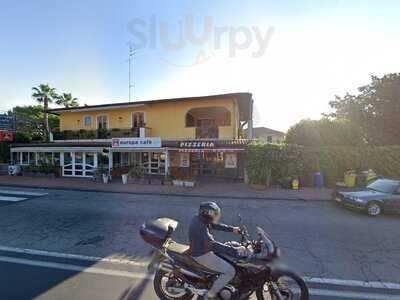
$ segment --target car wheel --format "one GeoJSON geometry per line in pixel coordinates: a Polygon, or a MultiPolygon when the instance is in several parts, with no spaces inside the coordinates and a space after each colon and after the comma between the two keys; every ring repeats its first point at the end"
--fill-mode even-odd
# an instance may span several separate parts
{"type": "Polygon", "coordinates": [[[367,211],[368,215],[373,216],[377,216],[381,214],[382,213],[382,209],[379,203],[376,202],[372,202],[367,205],[367,211]]]}

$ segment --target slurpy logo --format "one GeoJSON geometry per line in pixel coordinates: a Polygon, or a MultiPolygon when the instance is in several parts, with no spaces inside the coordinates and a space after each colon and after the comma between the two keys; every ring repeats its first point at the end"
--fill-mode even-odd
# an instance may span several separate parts
{"type": "Polygon", "coordinates": [[[128,23],[128,32],[134,37],[130,43],[133,48],[138,49],[150,48],[151,49],[160,49],[171,52],[183,51],[187,47],[195,47],[197,51],[192,63],[184,65],[175,64],[165,59],[163,60],[173,65],[186,67],[197,65],[205,62],[211,58],[214,51],[220,50],[225,51],[229,58],[235,58],[240,51],[249,52],[252,58],[260,58],[265,54],[274,31],[274,27],[262,28],[255,26],[250,27],[242,26],[214,26],[214,21],[212,16],[205,16],[202,25],[195,29],[195,18],[191,15],[187,15],[172,26],[164,21],[158,21],[156,16],[152,15],[148,20],[138,18],[134,19],[128,23]]]}

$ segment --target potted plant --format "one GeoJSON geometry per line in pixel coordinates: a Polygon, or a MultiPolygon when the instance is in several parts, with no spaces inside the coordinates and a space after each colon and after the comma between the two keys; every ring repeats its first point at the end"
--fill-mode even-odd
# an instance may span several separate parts
{"type": "Polygon", "coordinates": [[[144,170],[143,166],[139,164],[134,164],[136,165],[131,166],[129,170],[128,177],[132,179],[133,183],[140,184],[147,184],[148,182],[149,181],[144,178],[144,170]]]}
{"type": "Polygon", "coordinates": [[[195,179],[192,177],[188,177],[184,179],[183,184],[184,187],[194,187],[195,185],[195,179]]]}
{"type": "Polygon", "coordinates": [[[105,184],[107,184],[109,180],[109,178],[108,169],[103,166],[105,165],[101,164],[100,164],[96,170],[96,177],[98,178],[102,178],[102,182],[105,184]]]}
{"type": "Polygon", "coordinates": [[[176,178],[177,179],[172,180],[173,186],[177,186],[182,187],[184,186],[184,181],[180,179],[176,178]]]}
{"type": "Polygon", "coordinates": [[[121,175],[122,181],[123,184],[127,184],[128,183],[128,179],[129,175],[128,173],[124,174],[121,175]]]}

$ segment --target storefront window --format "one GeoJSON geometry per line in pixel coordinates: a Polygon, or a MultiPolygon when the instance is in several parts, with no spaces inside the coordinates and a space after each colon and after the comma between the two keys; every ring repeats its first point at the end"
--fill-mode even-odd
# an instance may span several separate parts
{"type": "Polygon", "coordinates": [[[27,152],[22,152],[22,164],[24,165],[28,165],[29,163],[29,153],[27,152]]]}
{"type": "Polygon", "coordinates": [[[54,153],[54,163],[56,166],[60,166],[60,153],[54,153]]]}
{"type": "Polygon", "coordinates": [[[52,163],[53,161],[53,154],[50,152],[45,152],[44,154],[44,158],[46,163],[52,163]]]}
{"type": "Polygon", "coordinates": [[[142,154],[142,163],[146,174],[162,175],[165,174],[165,156],[163,153],[155,152],[145,152],[143,153],[142,154]]]}
{"type": "Polygon", "coordinates": [[[20,152],[13,152],[12,154],[12,158],[13,164],[17,164],[16,165],[20,164],[20,152]]]}
{"type": "Polygon", "coordinates": [[[45,161],[45,153],[41,152],[38,152],[38,164],[40,165],[44,163],[45,161]]]}
{"type": "Polygon", "coordinates": [[[31,165],[35,165],[36,163],[36,153],[32,152],[29,152],[29,164],[31,165]]]}

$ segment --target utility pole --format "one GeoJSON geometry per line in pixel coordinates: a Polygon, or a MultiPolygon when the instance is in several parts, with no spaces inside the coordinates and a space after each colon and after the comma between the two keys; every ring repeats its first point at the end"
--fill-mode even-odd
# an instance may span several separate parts
{"type": "Polygon", "coordinates": [[[131,102],[134,95],[131,90],[134,86],[134,69],[132,72],[132,65],[134,68],[134,60],[136,52],[136,49],[133,48],[132,45],[129,45],[129,60],[128,58],[129,64],[129,102],[131,102]],[[133,80],[133,84],[132,82],[133,80]]]}

